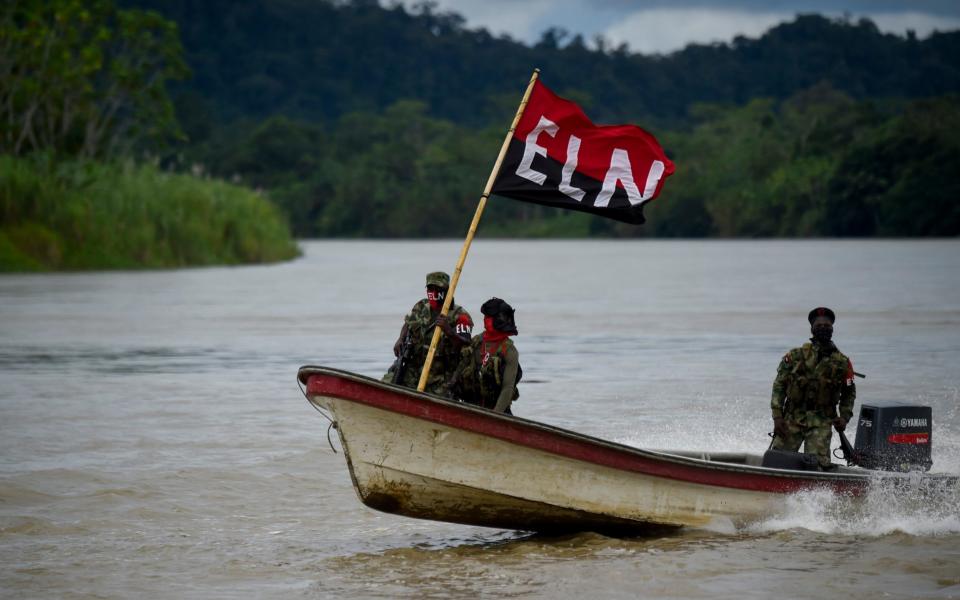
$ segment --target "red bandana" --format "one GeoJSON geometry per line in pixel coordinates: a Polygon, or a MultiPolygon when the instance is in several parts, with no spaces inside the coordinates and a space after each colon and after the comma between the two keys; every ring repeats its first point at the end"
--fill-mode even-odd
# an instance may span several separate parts
{"type": "Polygon", "coordinates": [[[490,343],[501,342],[512,334],[496,330],[493,325],[493,317],[485,316],[484,319],[484,326],[483,339],[485,343],[490,343]]]}
{"type": "Polygon", "coordinates": [[[432,312],[438,312],[442,307],[444,299],[444,294],[441,292],[434,292],[427,290],[427,298],[430,304],[432,312]]]}

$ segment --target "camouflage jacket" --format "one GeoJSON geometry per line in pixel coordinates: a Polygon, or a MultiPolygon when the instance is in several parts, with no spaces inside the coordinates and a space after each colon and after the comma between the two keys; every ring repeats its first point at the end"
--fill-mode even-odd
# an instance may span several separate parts
{"type": "MultiPolygon", "coordinates": [[[[434,331],[434,324],[439,314],[432,312],[428,299],[422,299],[415,304],[405,319],[413,348],[411,364],[418,378],[427,356],[434,331]]],[[[445,381],[451,377],[456,369],[460,359],[460,348],[448,339],[446,335],[441,335],[431,368],[430,379],[440,379],[445,381]]],[[[468,312],[459,305],[452,304],[448,313],[448,320],[456,333],[468,342],[472,332],[473,322],[468,312]]]]}
{"type": "Polygon", "coordinates": [[[856,391],[851,361],[838,350],[822,356],[816,341],[788,351],[781,360],[773,386],[771,408],[774,418],[784,418],[795,421],[833,419],[837,414],[848,422],[852,417],[856,391]]]}
{"type": "Polygon", "coordinates": [[[511,340],[507,338],[498,343],[485,343],[482,334],[473,337],[469,345],[461,349],[461,361],[455,377],[457,395],[466,402],[479,405],[500,412],[506,411],[519,396],[517,385],[523,375],[519,362],[519,353],[511,340]]]}

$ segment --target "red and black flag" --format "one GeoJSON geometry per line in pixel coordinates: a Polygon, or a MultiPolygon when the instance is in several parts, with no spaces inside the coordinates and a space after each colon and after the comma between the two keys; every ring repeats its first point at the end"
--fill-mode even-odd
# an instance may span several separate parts
{"type": "Polygon", "coordinates": [[[634,224],[644,224],[643,205],[658,195],[666,178],[674,172],[674,167],[653,135],[634,125],[596,126],[577,105],[556,95],[537,80],[514,134],[491,192],[498,195],[549,206],[587,212],[634,224]]]}

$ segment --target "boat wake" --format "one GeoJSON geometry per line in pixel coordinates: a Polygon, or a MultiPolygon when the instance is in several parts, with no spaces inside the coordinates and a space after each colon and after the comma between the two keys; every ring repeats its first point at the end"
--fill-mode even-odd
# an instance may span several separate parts
{"type": "MultiPolygon", "coordinates": [[[[750,532],[761,533],[798,529],[830,534],[876,537],[897,533],[919,536],[955,535],[960,532],[960,486],[933,488],[921,485],[922,473],[915,473],[906,487],[876,481],[865,495],[858,498],[839,495],[827,490],[812,490],[785,496],[783,508],[776,516],[739,528],[731,523],[718,523],[709,527],[711,531],[722,533],[750,532]]],[[[722,428],[708,422],[709,416],[692,415],[683,430],[667,427],[656,429],[646,427],[641,431],[635,431],[618,439],[622,443],[636,447],[675,448],[708,452],[719,448],[736,452],[758,452],[757,440],[765,441],[764,423],[754,424],[746,431],[741,428],[722,428]]],[[[953,388],[934,394],[911,399],[920,404],[931,404],[938,407],[935,422],[933,457],[933,472],[960,475],[960,390],[953,388]]],[[[752,410],[739,401],[726,408],[731,419],[741,423],[756,423],[752,410]]],[[[834,435],[833,448],[837,456],[838,439],[834,435]]]]}
{"type": "Polygon", "coordinates": [[[930,489],[919,485],[919,473],[916,484],[907,489],[879,481],[870,487],[866,495],[860,498],[836,494],[826,490],[813,490],[786,496],[783,510],[780,514],[747,527],[747,531],[757,533],[797,529],[803,529],[820,533],[842,535],[876,537],[897,533],[919,536],[950,535],[960,533],[960,490],[955,486],[930,489]]]}

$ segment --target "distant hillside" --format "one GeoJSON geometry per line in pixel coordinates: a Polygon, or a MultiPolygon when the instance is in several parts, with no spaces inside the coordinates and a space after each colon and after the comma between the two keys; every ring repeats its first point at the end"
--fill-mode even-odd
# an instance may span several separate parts
{"type": "Polygon", "coordinates": [[[127,0],[121,3],[154,9],[177,22],[193,77],[181,91],[181,118],[196,138],[211,117],[227,121],[242,117],[258,119],[278,114],[301,119],[330,121],[347,112],[381,110],[403,98],[425,102],[428,115],[474,126],[504,117],[535,66],[542,68],[545,81],[561,94],[578,99],[596,120],[642,119],[674,124],[684,119],[692,102],[742,104],[755,97],[785,98],[822,81],[856,99],[883,97],[916,98],[960,91],[960,32],[938,33],[923,41],[881,33],[871,21],[842,22],[807,14],[772,29],[759,39],[738,38],[729,44],[696,45],[666,56],[629,54],[624,47],[590,51],[579,37],[567,40],[555,31],[547,32],[534,47],[467,28],[459,15],[426,11],[411,15],[403,7],[385,8],[370,0],[331,3],[317,0],[127,0]]]}
{"type": "Polygon", "coordinates": [[[650,205],[645,227],[622,226],[608,220],[494,198],[481,226],[482,235],[516,236],[801,237],[824,236],[954,236],[960,229],[960,32],[941,33],[924,40],[881,33],[871,21],[845,22],[808,14],[773,28],[758,39],[739,38],[727,44],[693,46],[666,56],[631,55],[624,47],[589,50],[582,40],[550,29],[534,47],[466,27],[458,15],[382,7],[372,0],[123,0],[128,4],[155,9],[177,22],[193,78],[175,87],[178,117],[189,140],[165,159],[176,168],[199,169],[261,190],[283,211],[296,235],[332,237],[456,237],[463,233],[532,68],[541,67],[544,82],[559,94],[577,101],[596,122],[634,122],[654,131],[678,167],[660,198],[650,205]]]}

